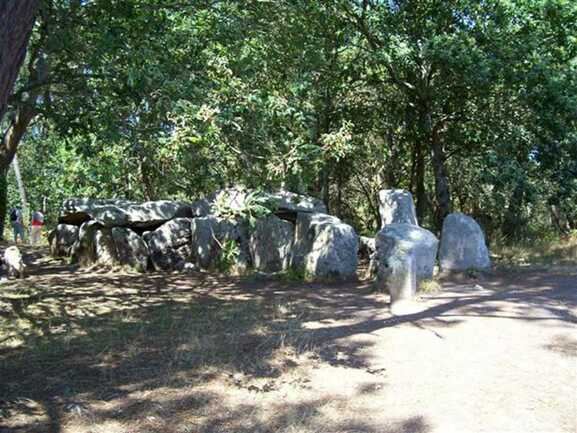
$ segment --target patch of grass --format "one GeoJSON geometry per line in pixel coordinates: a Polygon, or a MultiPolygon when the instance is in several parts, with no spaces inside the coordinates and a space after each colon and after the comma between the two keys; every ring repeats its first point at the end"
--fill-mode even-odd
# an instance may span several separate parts
{"type": "Polygon", "coordinates": [[[497,267],[503,270],[538,269],[548,270],[552,266],[572,266],[577,265],[577,232],[560,239],[530,242],[521,242],[509,245],[498,245],[492,248],[493,258],[497,267]]]}
{"type": "Polygon", "coordinates": [[[275,274],[278,279],[285,282],[303,282],[308,280],[306,273],[302,270],[298,270],[291,268],[285,270],[276,274],[275,274]]]}
{"type": "Polygon", "coordinates": [[[158,302],[136,296],[125,309],[123,297],[105,310],[102,304],[105,298],[115,298],[111,290],[109,294],[82,302],[78,310],[67,309],[66,315],[59,314],[59,298],[52,298],[46,293],[12,296],[4,306],[5,314],[0,323],[0,374],[4,377],[20,377],[18,389],[26,394],[35,394],[38,386],[35,371],[50,370],[54,379],[44,378],[42,382],[64,377],[79,392],[98,393],[100,388],[111,388],[127,382],[155,381],[170,381],[181,372],[192,370],[201,372],[214,367],[219,371],[241,371],[259,375],[268,375],[274,368],[274,360],[279,351],[298,355],[312,349],[313,345],[305,336],[301,325],[307,309],[295,304],[279,302],[271,305],[257,300],[244,300],[225,301],[214,298],[206,302],[179,302],[164,298],[158,302]],[[92,377],[89,370],[100,371],[105,377],[92,377]],[[151,301],[150,306],[138,306],[151,301]],[[76,379],[83,383],[75,384],[76,379]]]}
{"type": "Polygon", "coordinates": [[[424,280],[420,282],[418,287],[418,291],[427,294],[432,294],[440,292],[442,288],[441,284],[437,281],[433,279],[429,279],[431,280],[424,280]]]}

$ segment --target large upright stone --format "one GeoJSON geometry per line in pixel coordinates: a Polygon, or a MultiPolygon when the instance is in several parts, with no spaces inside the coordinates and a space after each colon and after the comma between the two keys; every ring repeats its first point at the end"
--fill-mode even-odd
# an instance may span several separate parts
{"type": "Polygon", "coordinates": [[[376,252],[378,267],[378,283],[388,289],[391,294],[395,292],[408,293],[404,288],[398,287],[399,281],[411,281],[411,276],[402,276],[402,272],[414,272],[415,287],[421,280],[432,279],[438,246],[438,240],[431,232],[417,226],[409,224],[389,224],[379,231],[376,238],[376,252]]]}
{"type": "Polygon", "coordinates": [[[113,238],[111,229],[107,227],[99,227],[94,234],[94,240],[96,256],[95,263],[106,268],[111,268],[120,265],[120,261],[118,257],[116,246],[113,238]]]}
{"type": "Polygon", "coordinates": [[[414,302],[417,289],[416,263],[414,255],[407,255],[403,256],[391,256],[388,261],[387,268],[386,287],[389,291],[391,303],[391,312],[395,315],[409,314],[415,312],[416,306],[414,302]]]}
{"type": "Polygon", "coordinates": [[[96,221],[87,221],[80,226],[78,233],[78,238],[72,247],[72,261],[79,264],[81,266],[88,266],[93,264],[97,261],[96,240],[96,232],[103,227],[96,221]]]}
{"type": "Polygon", "coordinates": [[[183,270],[186,263],[190,261],[192,251],[191,240],[191,218],[176,218],[165,223],[154,231],[145,233],[143,237],[149,247],[151,262],[155,270],[160,271],[183,270]]]}
{"type": "Polygon", "coordinates": [[[97,266],[107,268],[114,268],[118,266],[130,267],[143,273],[147,268],[148,256],[148,248],[146,244],[138,234],[128,228],[118,227],[111,228],[102,226],[99,222],[92,220],[81,225],[78,234],[78,238],[72,248],[72,261],[82,266],[97,266]]]}
{"type": "Polygon", "coordinates": [[[60,224],[49,234],[48,238],[50,246],[50,252],[55,257],[69,257],[72,253],[72,247],[78,239],[79,227],[72,225],[60,224]]]}
{"type": "Polygon", "coordinates": [[[491,267],[491,262],[489,256],[489,252],[485,242],[484,234],[480,226],[473,218],[461,213],[451,213],[445,219],[443,223],[439,256],[440,266],[442,270],[455,271],[464,271],[470,269],[482,270],[491,267]]]}
{"type": "Polygon", "coordinates": [[[106,227],[155,228],[167,221],[179,217],[193,217],[193,211],[190,205],[182,202],[164,200],[140,203],[123,200],[74,199],[64,201],[62,208],[62,215],[59,220],[60,223],[79,225],[89,220],[93,220],[106,227]]]}
{"type": "Polygon", "coordinates": [[[250,237],[249,244],[253,265],[256,270],[264,272],[274,272],[286,270],[290,263],[290,254],[293,243],[294,235],[294,228],[292,224],[273,215],[268,216],[258,220],[250,237]]]}
{"type": "Polygon", "coordinates": [[[248,244],[248,233],[246,227],[241,222],[235,222],[213,216],[193,218],[191,225],[191,255],[192,263],[203,269],[216,269],[226,267],[231,273],[244,273],[250,265],[250,256],[248,244]]]}
{"type": "Polygon", "coordinates": [[[118,227],[113,227],[111,231],[112,236],[116,250],[117,255],[116,259],[121,266],[129,267],[137,271],[142,272],[146,271],[148,266],[149,249],[147,245],[141,237],[133,231],[131,229],[118,227]]]}
{"type": "Polygon", "coordinates": [[[407,191],[398,189],[396,190],[381,190],[379,193],[379,210],[381,218],[381,227],[391,224],[398,224],[403,223],[418,226],[415,208],[412,195],[407,191]]]}
{"type": "Polygon", "coordinates": [[[291,261],[291,265],[294,269],[302,271],[310,277],[318,279],[326,279],[349,280],[356,278],[359,242],[358,237],[353,228],[335,217],[320,213],[299,213],[296,224],[295,241],[291,261]]]}

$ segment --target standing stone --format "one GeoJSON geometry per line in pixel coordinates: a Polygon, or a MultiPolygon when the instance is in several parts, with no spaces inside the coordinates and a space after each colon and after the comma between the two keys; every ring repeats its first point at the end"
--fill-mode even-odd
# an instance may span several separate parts
{"type": "Polygon", "coordinates": [[[79,227],[72,225],[60,224],[49,234],[48,238],[50,246],[50,252],[55,257],[69,257],[72,253],[72,247],[78,239],[79,227]]]}
{"type": "Polygon", "coordinates": [[[291,262],[293,269],[301,271],[312,278],[325,279],[350,280],[356,278],[359,242],[358,237],[353,228],[335,217],[320,213],[298,213],[295,234],[295,240],[291,262]]]}
{"type": "Polygon", "coordinates": [[[414,272],[415,287],[421,280],[432,279],[438,245],[438,239],[430,232],[417,226],[408,224],[390,224],[381,229],[376,238],[376,252],[378,264],[378,283],[388,289],[390,293],[407,293],[405,282],[399,287],[401,281],[410,281],[412,277],[408,275],[402,276],[403,272],[414,272]]]}
{"type": "Polygon", "coordinates": [[[97,231],[102,227],[101,224],[93,220],[84,223],[79,227],[78,238],[72,248],[72,261],[79,264],[81,266],[88,266],[94,264],[96,261],[97,256],[96,252],[95,235],[97,231]]]}
{"type": "Polygon", "coordinates": [[[112,236],[115,246],[118,260],[121,265],[130,267],[140,272],[146,271],[148,264],[149,249],[147,245],[141,237],[133,231],[127,228],[114,227],[111,231],[112,236]]]}
{"type": "Polygon", "coordinates": [[[213,216],[193,218],[191,225],[191,255],[192,263],[203,269],[215,269],[226,265],[229,269],[223,269],[233,273],[241,274],[247,271],[250,265],[250,256],[248,244],[248,232],[243,223],[231,221],[213,216]]]}
{"type": "Polygon", "coordinates": [[[482,270],[490,267],[491,265],[489,254],[485,241],[484,233],[479,225],[473,218],[461,213],[451,213],[445,219],[443,224],[439,256],[440,266],[442,270],[455,271],[464,271],[470,269],[482,270]]]}
{"type": "Polygon", "coordinates": [[[94,241],[96,256],[96,263],[102,266],[109,268],[114,267],[120,264],[116,247],[114,240],[112,236],[111,228],[101,227],[94,232],[94,241]]]}
{"type": "Polygon", "coordinates": [[[190,259],[192,251],[191,242],[191,218],[176,218],[164,224],[154,231],[143,234],[143,238],[149,247],[151,263],[155,270],[162,271],[183,270],[185,265],[190,259]]]}
{"type": "Polygon", "coordinates": [[[398,224],[403,223],[418,226],[415,208],[412,195],[407,191],[398,189],[396,190],[381,190],[379,193],[379,210],[381,217],[381,227],[391,224],[398,224]]]}
{"type": "MultiPolygon", "coordinates": [[[[131,243],[130,248],[137,248],[137,242],[134,237],[140,238],[134,233],[132,235],[122,231],[127,229],[103,227],[99,222],[92,220],[81,225],[79,232],[78,239],[72,248],[72,261],[82,266],[100,265],[106,268],[110,268],[125,264],[129,264],[132,260],[127,258],[128,254],[139,256],[146,253],[132,251],[131,252],[126,251],[127,245],[127,241],[131,243]],[[123,234],[131,238],[130,240],[120,241],[123,234]],[[112,234],[116,230],[116,235],[112,234]]],[[[137,263],[134,267],[138,268],[137,263]]]]}
{"type": "Polygon", "coordinates": [[[268,215],[268,216],[258,220],[255,225],[254,230],[249,239],[249,246],[252,260],[256,270],[264,272],[276,272],[288,269],[290,258],[290,252],[292,247],[294,236],[294,227],[290,222],[282,220],[274,215],[268,215]]]}
{"type": "Polygon", "coordinates": [[[390,308],[393,315],[402,315],[414,313],[420,310],[418,306],[414,301],[417,289],[417,281],[415,264],[415,257],[411,255],[407,255],[402,257],[396,256],[391,257],[388,262],[388,266],[387,287],[389,291],[391,302],[390,308]]]}

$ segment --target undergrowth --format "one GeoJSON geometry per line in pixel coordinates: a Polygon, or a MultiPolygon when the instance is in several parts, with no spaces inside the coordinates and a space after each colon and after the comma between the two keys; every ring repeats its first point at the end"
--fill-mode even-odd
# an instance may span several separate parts
{"type": "Polygon", "coordinates": [[[518,242],[511,244],[498,244],[492,247],[493,259],[498,268],[529,268],[542,267],[547,269],[552,266],[570,266],[577,265],[577,232],[574,232],[562,238],[518,242]]]}

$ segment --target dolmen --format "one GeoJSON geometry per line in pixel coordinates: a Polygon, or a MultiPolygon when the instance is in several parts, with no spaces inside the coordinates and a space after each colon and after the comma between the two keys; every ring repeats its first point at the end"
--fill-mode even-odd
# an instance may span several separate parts
{"type": "Polygon", "coordinates": [[[167,200],[140,203],[121,199],[67,199],[62,205],[58,225],[49,235],[51,254],[60,257],[69,257],[72,262],[84,267],[98,267],[110,269],[127,268],[141,272],[154,271],[217,271],[239,274],[258,272],[267,274],[288,271],[297,272],[312,280],[350,280],[356,278],[358,237],[353,228],[334,216],[328,215],[325,204],[315,198],[286,191],[263,192],[237,187],[220,190],[192,203],[167,200]]]}

